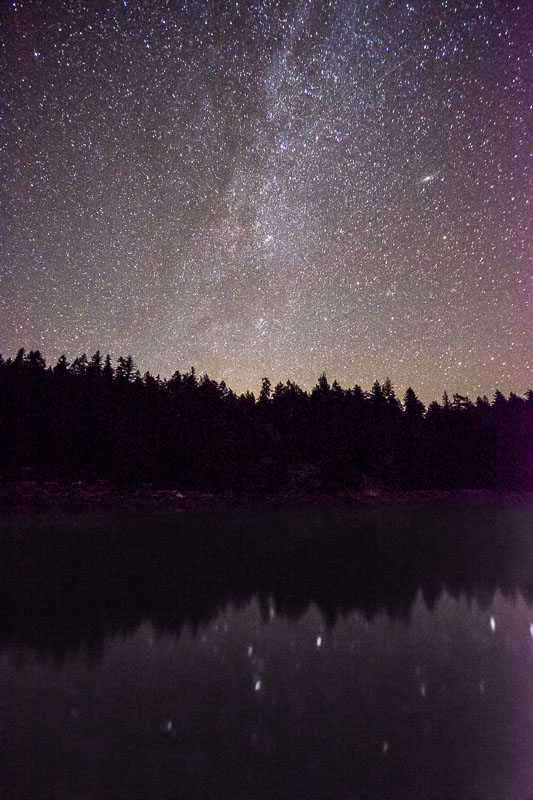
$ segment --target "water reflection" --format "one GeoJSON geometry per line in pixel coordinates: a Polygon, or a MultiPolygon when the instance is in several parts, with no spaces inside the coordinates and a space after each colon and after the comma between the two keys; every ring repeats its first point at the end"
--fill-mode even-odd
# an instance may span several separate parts
{"type": "Polygon", "coordinates": [[[265,622],[275,614],[297,621],[314,603],[331,629],[338,618],[357,610],[369,620],[382,611],[392,618],[407,620],[419,593],[430,611],[444,592],[456,598],[462,596],[488,608],[497,589],[506,597],[533,598],[533,552],[528,509],[398,510],[330,513],[178,515],[171,517],[122,518],[4,518],[0,546],[0,646],[19,644],[59,658],[82,647],[94,654],[101,653],[106,637],[133,632],[147,618],[157,631],[178,634],[187,624],[196,632],[229,605],[242,609],[255,597],[265,622]]]}
{"type": "Polygon", "coordinates": [[[529,586],[533,579],[528,511],[482,510],[278,515],[198,516],[137,521],[119,519],[7,522],[0,541],[2,608],[0,668],[0,798],[98,798],[174,800],[189,798],[352,800],[527,800],[533,793],[533,613],[529,586]]]}

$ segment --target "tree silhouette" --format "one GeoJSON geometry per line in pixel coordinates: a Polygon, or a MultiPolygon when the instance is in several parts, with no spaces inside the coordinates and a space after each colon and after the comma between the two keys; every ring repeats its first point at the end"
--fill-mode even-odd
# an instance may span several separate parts
{"type": "Polygon", "coordinates": [[[238,396],[222,382],[218,383],[205,375],[176,371],[168,381],[136,370],[132,356],[119,356],[114,369],[110,356],[81,354],[70,364],[63,354],[53,368],[48,368],[40,352],[20,349],[14,358],[0,358],[0,476],[2,480],[105,481],[128,486],[149,483],[158,486],[208,492],[348,492],[363,489],[529,489],[533,483],[533,390],[522,397],[512,392],[507,399],[498,389],[491,403],[485,396],[474,401],[455,393],[451,403],[445,391],[441,404],[434,400],[426,410],[410,386],[401,404],[388,377],[382,385],[376,380],[368,394],[358,385],[346,390],[323,374],[309,393],[290,380],[273,388],[269,379],[264,377],[257,401],[251,392],[238,396]]]}

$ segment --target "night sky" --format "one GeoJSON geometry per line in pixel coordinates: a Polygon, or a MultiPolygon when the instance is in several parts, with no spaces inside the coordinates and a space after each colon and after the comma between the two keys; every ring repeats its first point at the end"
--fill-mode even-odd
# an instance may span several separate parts
{"type": "Polygon", "coordinates": [[[0,303],[0,351],[12,357],[20,346],[39,349],[52,362],[64,351],[70,359],[85,351],[134,356],[137,367],[166,377],[193,366],[239,391],[259,389],[262,376],[312,387],[322,371],[346,387],[391,378],[399,394],[410,384],[426,402],[447,391],[476,394],[527,390],[533,345],[526,301],[531,298],[526,242],[528,183],[527,123],[529,22],[526,3],[332,0],[280,1],[215,0],[94,2],[33,0],[2,4],[4,136],[3,246],[0,303]]]}

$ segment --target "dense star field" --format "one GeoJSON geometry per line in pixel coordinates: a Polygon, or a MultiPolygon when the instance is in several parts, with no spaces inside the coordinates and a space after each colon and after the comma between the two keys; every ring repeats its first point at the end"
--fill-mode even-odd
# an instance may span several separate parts
{"type": "Polygon", "coordinates": [[[259,389],[264,375],[274,382],[290,378],[309,389],[323,371],[346,386],[369,385],[389,375],[400,393],[411,383],[425,403],[448,390],[472,395],[528,388],[531,331],[526,311],[529,288],[525,241],[528,184],[526,142],[528,19],[526,3],[332,0],[240,2],[214,0],[97,2],[30,0],[2,4],[5,173],[0,343],[3,355],[14,355],[20,346],[41,350],[48,359],[99,350],[116,355],[134,354],[138,368],[167,376],[193,366],[239,391],[259,389]]]}

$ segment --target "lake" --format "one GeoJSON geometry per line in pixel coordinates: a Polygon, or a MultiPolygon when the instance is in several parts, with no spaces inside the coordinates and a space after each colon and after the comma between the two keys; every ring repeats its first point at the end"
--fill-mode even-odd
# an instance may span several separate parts
{"type": "Polygon", "coordinates": [[[528,800],[533,797],[533,508],[529,505],[458,507],[219,512],[137,516],[103,515],[2,516],[0,522],[0,799],[86,800],[105,797],[117,800],[243,799],[368,800],[528,800]]]}

